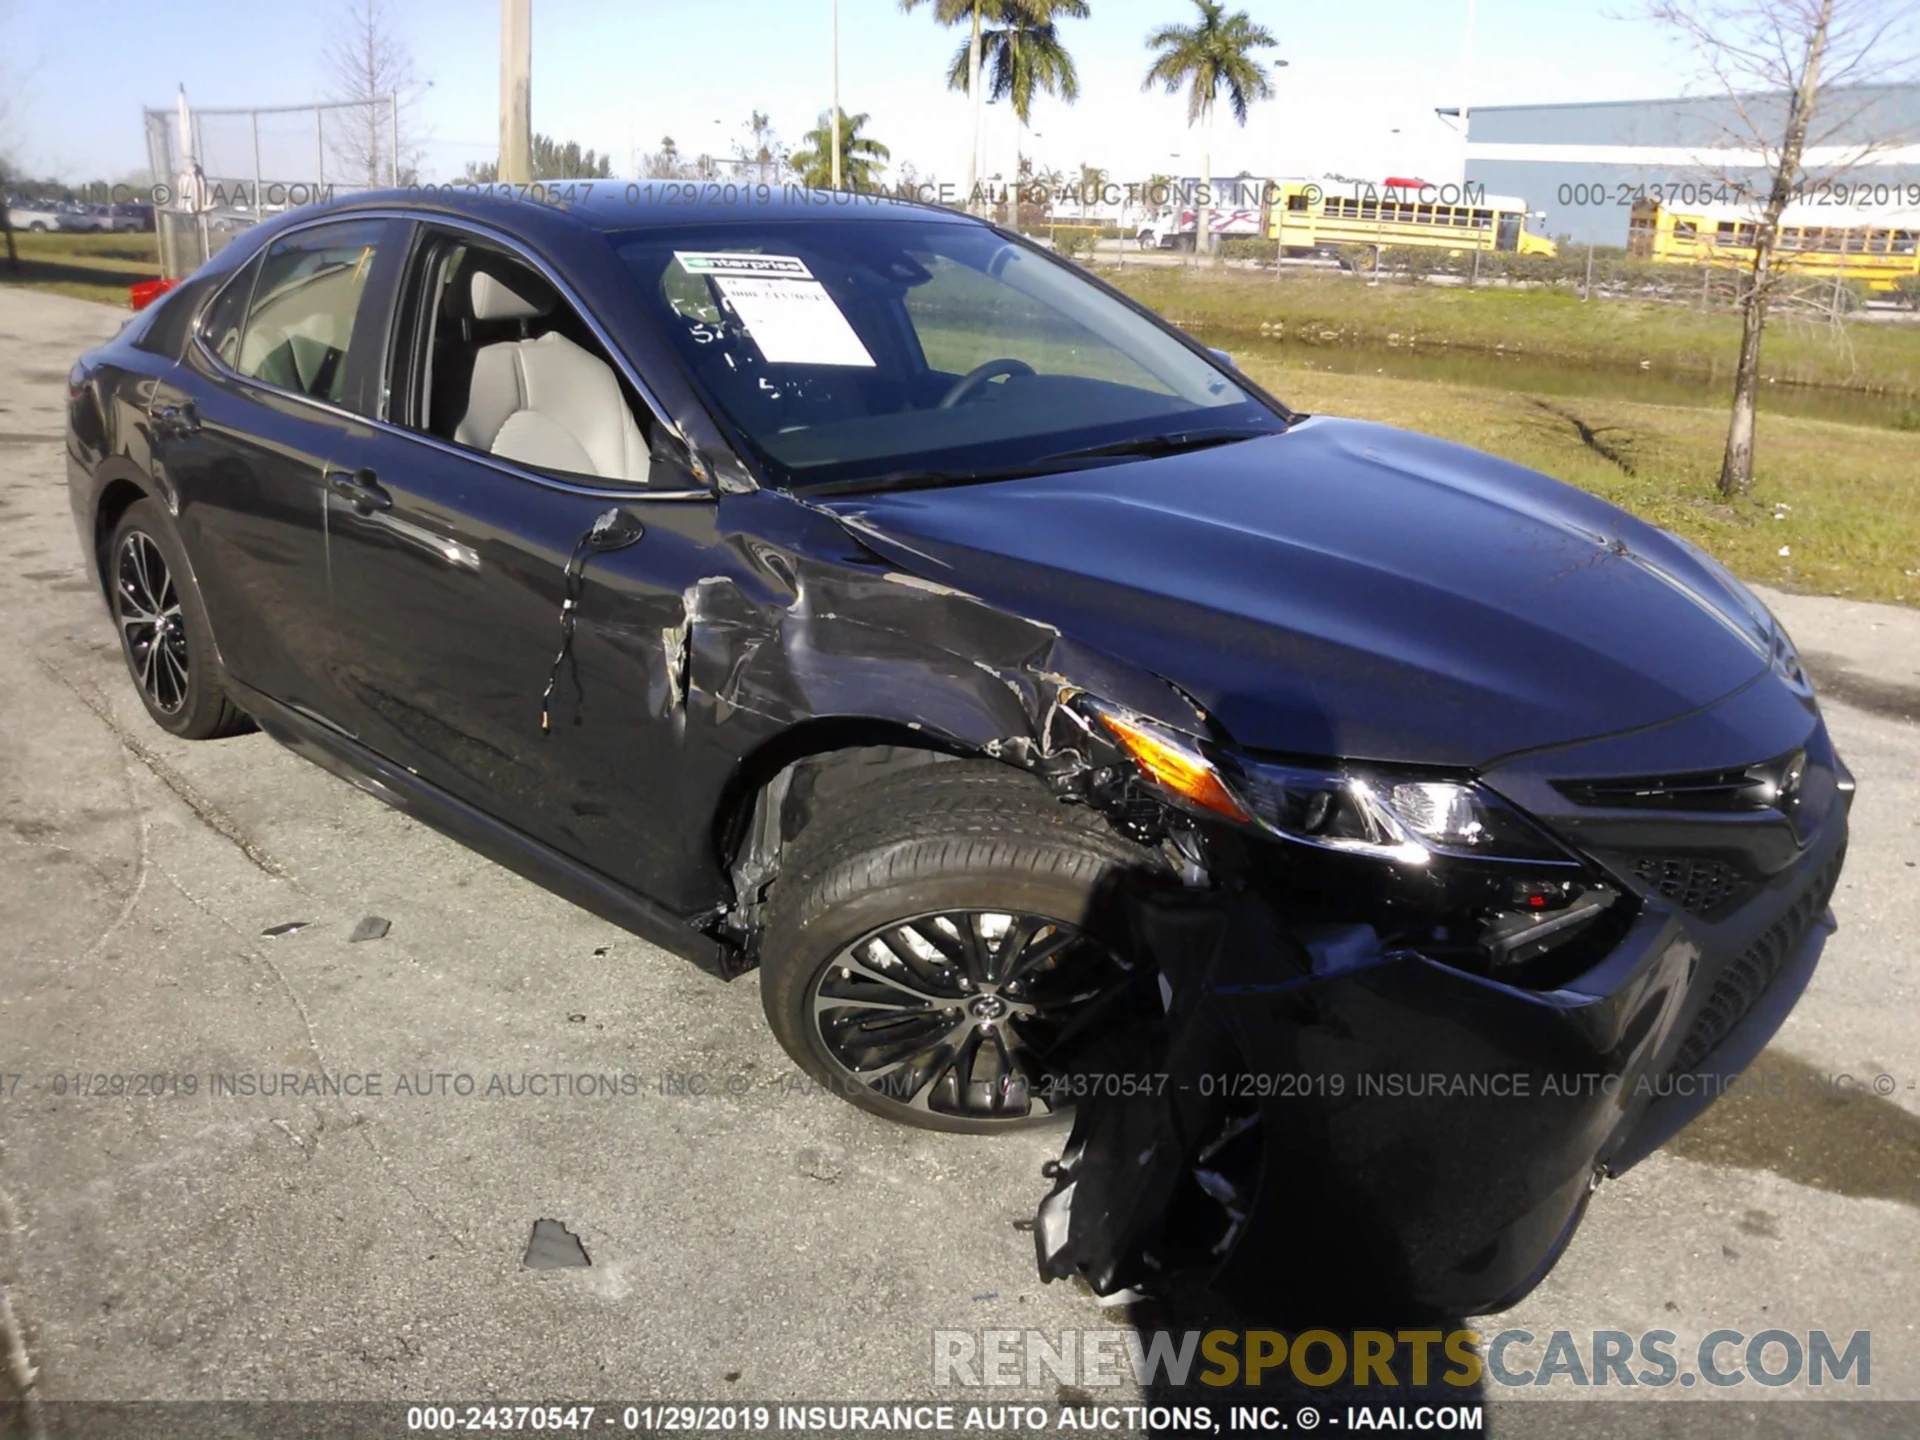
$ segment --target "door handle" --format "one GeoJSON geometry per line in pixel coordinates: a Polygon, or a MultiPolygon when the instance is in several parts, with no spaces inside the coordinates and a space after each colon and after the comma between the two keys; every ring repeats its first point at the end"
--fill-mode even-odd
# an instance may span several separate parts
{"type": "Polygon", "coordinates": [[[190,400],[159,405],[150,410],[150,416],[161,433],[171,436],[183,436],[196,433],[200,428],[195,408],[190,400]]]}
{"type": "Polygon", "coordinates": [[[393,497],[378,481],[375,472],[370,469],[363,468],[355,471],[328,471],[324,479],[329,490],[347,500],[355,510],[363,514],[392,509],[393,497]]]}

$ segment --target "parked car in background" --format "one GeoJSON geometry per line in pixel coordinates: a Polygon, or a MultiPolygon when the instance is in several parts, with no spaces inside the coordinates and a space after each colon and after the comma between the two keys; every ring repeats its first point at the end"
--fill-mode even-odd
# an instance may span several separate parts
{"type": "Polygon", "coordinates": [[[57,227],[61,231],[79,233],[96,233],[109,228],[106,216],[100,212],[105,208],[69,201],[62,202],[56,207],[57,227]]]}
{"type": "Polygon", "coordinates": [[[60,228],[60,211],[54,203],[14,198],[7,200],[8,224],[15,231],[38,232],[49,232],[60,228]]]}
{"type": "Polygon", "coordinates": [[[153,206],[138,202],[120,202],[105,207],[105,229],[117,232],[152,232],[155,227],[153,206]]]}
{"type": "Polygon", "coordinates": [[[1197,1266],[1297,1298],[1325,1282],[1466,1315],[1510,1305],[1547,1274],[1602,1179],[1630,1168],[1723,1092],[1783,1022],[1822,955],[1854,790],[1789,637],[1759,599],[1706,553],[1592,495],[1496,457],[1388,426],[1294,412],[1213,353],[1100,280],[977,218],[901,203],[841,208],[806,195],[679,204],[678,188],[602,187],[568,205],[381,192],[257,225],[76,365],[68,379],[67,472],[77,536],[152,721],[179,738],[215,738],[256,724],[303,755],[725,978],[758,968],[765,1017],[812,1080],[878,1116],[943,1130],[991,1134],[1077,1105],[1073,1135],[1036,1229],[1041,1268],[1111,1292],[1197,1266]],[[1363,1078],[1514,1078],[1512,1090],[1359,1094],[1363,1078]]]}

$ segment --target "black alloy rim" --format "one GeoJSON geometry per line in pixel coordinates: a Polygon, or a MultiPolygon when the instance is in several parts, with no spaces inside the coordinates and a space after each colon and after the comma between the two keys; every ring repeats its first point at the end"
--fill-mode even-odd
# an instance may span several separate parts
{"type": "Polygon", "coordinates": [[[115,608],[132,674],[150,703],[165,715],[179,712],[187,702],[190,665],[184,622],[175,582],[157,544],[144,532],[132,531],[123,540],[117,558],[114,590],[115,608]]]}
{"type": "Polygon", "coordinates": [[[1042,916],[987,910],[937,912],[888,923],[844,948],[816,977],[807,1001],[816,1034],[844,1083],[904,1109],[973,1121],[1014,1122],[1052,1113],[1072,1099],[1048,1084],[1059,1043],[1090,1006],[1125,983],[1129,967],[1109,949],[1065,922],[1042,916]]]}

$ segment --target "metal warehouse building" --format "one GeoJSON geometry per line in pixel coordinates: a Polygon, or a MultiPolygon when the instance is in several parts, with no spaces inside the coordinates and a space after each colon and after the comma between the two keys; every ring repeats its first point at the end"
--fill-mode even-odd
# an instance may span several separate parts
{"type": "MultiPolygon", "coordinates": [[[[1729,188],[1739,180],[1763,195],[1768,181],[1753,132],[1776,138],[1784,134],[1787,96],[1710,97],[1575,104],[1473,108],[1468,119],[1466,179],[1490,192],[1522,196],[1532,211],[1544,211],[1546,219],[1531,228],[1582,243],[1625,245],[1631,204],[1642,193],[1688,209],[1690,203],[1738,200],[1729,188]]],[[[1837,204],[1920,209],[1920,84],[1838,88],[1824,97],[1815,115],[1806,164],[1810,199],[1820,200],[1819,182],[1831,176],[1830,196],[1837,204]],[[1878,148],[1837,176],[1832,171],[1860,154],[1863,146],[1878,148]]]]}

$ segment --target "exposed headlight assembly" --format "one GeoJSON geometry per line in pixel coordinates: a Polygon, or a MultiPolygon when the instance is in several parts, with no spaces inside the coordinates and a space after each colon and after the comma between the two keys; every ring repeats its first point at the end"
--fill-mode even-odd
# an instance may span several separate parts
{"type": "MultiPolygon", "coordinates": [[[[1344,892],[1362,904],[1345,906],[1345,917],[1370,916],[1364,930],[1375,950],[1388,943],[1487,974],[1526,975],[1529,963],[1580,965],[1580,952],[1565,948],[1612,908],[1619,895],[1533,821],[1471,778],[1411,773],[1351,762],[1271,762],[1225,751],[1139,716],[1086,700],[1085,709],[1157,788],[1191,811],[1207,812],[1302,846],[1385,863],[1397,880],[1344,892]]],[[[1556,970],[1534,981],[1554,984],[1556,970]]]]}
{"type": "Polygon", "coordinates": [[[1194,739],[1140,718],[1095,705],[1094,714],[1148,776],[1191,805],[1299,843],[1411,865],[1424,865],[1436,856],[1575,866],[1579,864],[1529,820],[1471,780],[1396,775],[1373,767],[1269,763],[1236,756],[1211,757],[1194,739]]]}
{"type": "Polygon", "coordinates": [[[1264,828],[1286,839],[1329,849],[1370,855],[1403,864],[1426,865],[1434,856],[1576,865],[1565,851],[1492,793],[1468,780],[1400,777],[1359,768],[1322,768],[1235,759],[1229,783],[1264,828]]]}

